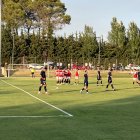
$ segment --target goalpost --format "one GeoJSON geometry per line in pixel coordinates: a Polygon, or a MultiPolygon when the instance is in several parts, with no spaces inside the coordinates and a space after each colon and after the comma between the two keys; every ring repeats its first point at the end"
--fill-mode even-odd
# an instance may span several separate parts
{"type": "Polygon", "coordinates": [[[13,76],[17,77],[16,76],[18,77],[19,76],[23,77],[21,76],[28,76],[29,72],[30,74],[30,69],[28,68],[29,66],[29,64],[10,64],[6,66],[4,72],[5,70],[4,74],[5,72],[5,77],[9,77],[13,76]]]}
{"type": "Polygon", "coordinates": [[[32,66],[31,64],[11,64],[7,65],[4,69],[4,76],[7,77],[31,77],[31,68],[33,67],[35,71],[35,77],[40,77],[40,73],[41,69],[45,66],[47,66],[47,69],[46,74],[48,78],[50,77],[54,77],[54,70],[50,70],[50,64],[44,63],[44,65],[38,64],[32,66]]]}

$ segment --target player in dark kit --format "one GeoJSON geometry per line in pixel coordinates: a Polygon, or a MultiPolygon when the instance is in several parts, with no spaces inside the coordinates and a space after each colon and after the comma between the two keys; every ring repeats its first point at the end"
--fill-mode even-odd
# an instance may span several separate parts
{"type": "Polygon", "coordinates": [[[46,69],[48,68],[43,68],[40,73],[41,78],[40,79],[40,84],[38,93],[39,95],[41,93],[41,89],[43,85],[44,87],[45,93],[48,94],[47,92],[46,83],[46,69]]]}
{"type": "Polygon", "coordinates": [[[84,79],[84,86],[80,91],[81,94],[83,90],[86,90],[86,93],[88,93],[88,74],[87,70],[85,70],[84,79]]]}
{"type": "Polygon", "coordinates": [[[98,67],[97,74],[97,87],[99,84],[99,80],[101,85],[102,85],[102,79],[100,71],[100,69],[98,67]]]}
{"type": "Polygon", "coordinates": [[[109,69],[108,76],[108,83],[106,87],[106,91],[107,90],[109,85],[111,85],[112,89],[115,91],[112,81],[112,69],[109,69]]]}

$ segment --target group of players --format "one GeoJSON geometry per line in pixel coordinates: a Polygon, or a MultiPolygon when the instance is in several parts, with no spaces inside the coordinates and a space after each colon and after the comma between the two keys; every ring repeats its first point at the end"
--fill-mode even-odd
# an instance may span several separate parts
{"type": "MultiPolygon", "coordinates": [[[[107,78],[108,76],[108,84],[106,86],[106,90],[107,92],[108,88],[110,84],[113,90],[114,92],[115,90],[115,89],[113,85],[112,76],[112,70],[113,69],[109,68],[108,74],[107,78]]],[[[86,90],[86,93],[88,93],[88,74],[87,70],[85,70],[84,77],[84,86],[80,91],[81,94],[83,91],[84,90],[86,90]]],[[[97,87],[99,85],[99,81],[101,85],[103,85],[102,80],[101,71],[100,73],[100,68],[98,68],[97,73],[97,87]]]]}
{"type": "Polygon", "coordinates": [[[70,84],[71,80],[71,71],[68,69],[63,69],[65,70],[59,69],[57,69],[55,73],[56,77],[56,81],[57,85],[59,84],[63,84],[67,83],[70,84]]]}
{"type": "Polygon", "coordinates": [[[138,70],[134,69],[135,70],[131,70],[129,74],[131,74],[133,77],[133,84],[137,83],[140,87],[140,72],[138,70]]]}
{"type": "MultiPolygon", "coordinates": [[[[63,69],[57,69],[55,73],[56,77],[56,82],[57,86],[59,84],[67,84],[65,83],[70,84],[71,82],[71,75],[72,75],[70,70],[68,69],[61,70],[63,69]]],[[[40,94],[41,92],[42,87],[44,86],[45,93],[48,94],[46,84],[46,68],[43,68],[40,74],[41,76],[40,80],[40,84],[38,93],[40,94]]],[[[107,76],[108,82],[106,86],[106,90],[108,90],[109,85],[111,85],[113,91],[115,91],[115,90],[112,79],[112,68],[109,68],[108,74],[107,76]]],[[[80,92],[81,94],[85,89],[87,94],[88,92],[88,72],[86,69],[84,72],[84,85],[82,89],[81,88],[80,92]]],[[[129,73],[133,75],[133,84],[136,83],[140,84],[138,76],[138,72],[135,70],[133,71],[132,71],[129,73]]],[[[103,85],[102,80],[101,71],[100,73],[100,68],[98,68],[97,73],[97,87],[99,84],[103,85]]],[[[79,85],[79,73],[78,69],[76,69],[75,74],[75,84],[79,85]]]]}
{"type": "MultiPolygon", "coordinates": [[[[64,84],[66,83],[70,84],[71,80],[71,72],[68,68],[67,70],[65,69],[66,70],[58,69],[57,68],[56,73],[55,71],[57,85],[60,84],[64,84]]],[[[42,87],[44,87],[45,93],[48,94],[46,86],[47,86],[46,83],[46,72],[47,68],[45,66],[41,71],[40,76],[41,76],[40,80],[40,84],[38,94],[42,93],[41,92],[42,87]]]]}

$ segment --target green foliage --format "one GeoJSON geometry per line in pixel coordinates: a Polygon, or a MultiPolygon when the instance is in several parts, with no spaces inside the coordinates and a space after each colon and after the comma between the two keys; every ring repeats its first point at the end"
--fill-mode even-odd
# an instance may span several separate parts
{"type": "MultiPolygon", "coordinates": [[[[131,22],[128,30],[126,34],[126,30],[122,22],[123,21],[119,22],[118,23],[117,18],[113,18],[111,24],[111,31],[109,32],[108,39],[110,45],[108,46],[112,46],[113,49],[111,50],[113,55],[112,57],[114,57],[119,60],[117,61],[120,62],[122,58],[123,59],[135,59],[139,58],[140,54],[139,48],[140,44],[140,36],[139,29],[135,23],[131,22]]],[[[132,61],[131,63],[133,63],[132,61]]],[[[139,65],[139,62],[138,63],[139,65]]]]}
{"type": "Polygon", "coordinates": [[[92,57],[96,57],[95,53],[96,54],[97,53],[98,45],[96,36],[95,32],[94,32],[92,27],[88,26],[85,26],[84,32],[80,35],[80,40],[82,43],[82,57],[85,58],[86,61],[90,62],[92,57]]]}
{"type": "Polygon", "coordinates": [[[48,61],[63,62],[67,66],[68,63],[76,63],[81,65],[89,62],[95,65],[99,62],[99,52],[100,50],[101,64],[104,65],[108,65],[115,62],[110,61],[115,59],[118,64],[123,62],[125,65],[131,62],[136,62],[134,63],[140,64],[140,30],[136,24],[132,22],[130,24],[127,33],[122,21],[120,23],[115,16],[111,22],[111,30],[108,35],[108,41],[104,41],[102,36],[98,37],[92,27],[85,25],[84,31],[79,33],[74,33],[66,37],[55,37],[54,31],[63,28],[63,26],[70,23],[71,19],[70,15],[66,15],[66,10],[65,4],[58,0],[18,0],[5,0],[2,8],[2,20],[4,27],[2,30],[2,64],[6,62],[10,63],[10,58],[12,54],[13,44],[13,36],[11,31],[15,31],[14,39],[15,43],[14,50],[15,63],[22,63],[20,60],[21,57],[26,57],[27,59],[26,63],[29,63],[28,59],[31,57],[36,57],[37,63],[42,63],[48,61]],[[27,45],[27,40],[31,41],[27,45]],[[23,31],[20,33],[21,29],[23,31]]]}
{"type": "Polygon", "coordinates": [[[20,7],[19,3],[14,3],[14,2],[10,0],[6,0],[4,3],[4,6],[2,8],[2,21],[3,21],[7,24],[12,28],[18,29],[17,28],[22,25],[22,21],[24,20],[24,12],[20,7]]]}
{"type": "Polygon", "coordinates": [[[2,55],[2,65],[4,66],[5,63],[10,63],[10,58],[12,55],[12,40],[11,33],[11,29],[5,26],[2,26],[2,34],[1,32],[2,36],[2,53],[1,51],[2,55]]]}
{"type": "Polygon", "coordinates": [[[117,18],[113,18],[111,24],[111,31],[109,33],[108,37],[109,43],[113,45],[114,47],[115,45],[115,51],[116,49],[115,53],[116,51],[115,57],[118,58],[123,55],[124,49],[124,47],[126,40],[125,28],[122,22],[123,21],[119,22],[118,23],[117,18]]]}
{"type": "MultiPolygon", "coordinates": [[[[62,28],[63,25],[68,24],[69,24],[71,19],[69,15],[65,14],[66,10],[65,5],[58,0],[38,0],[34,1],[28,0],[18,0],[20,1],[15,0],[11,1],[12,0],[5,0],[2,9],[2,19],[5,24],[13,30],[14,30],[18,31],[20,28],[24,28],[24,36],[19,36],[21,35],[16,34],[16,43],[15,52],[20,55],[16,55],[16,57],[24,56],[28,56],[32,54],[35,55],[43,61],[47,61],[47,59],[51,59],[54,55],[55,54],[52,55],[54,47],[53,44],[53,39],[54,41],[53,34],[54,30],[62,28]],[[31,44],[32,45],[27,45],[27,39],[32,41],[32,35],[31,31],[32,29],[40,31],[38,32],[40,33],[36,36],[35,34],[35,38],[37,39],[37,44],[34,40],[31,44]],[[37,50],[39,54],[35,53],[37,50]],[[44,55],[42,57],[42,54],[46,54],[44,55]],[[47,37],[46,39],[46,35],[47,33],[47,37]],[[27,48],[30,47],[32,48],[27,48]],[[36,51],[33,50],[35,49],[36,51]],[[41,58],[44,57],[46,58],[41,58]]],[[[12,43],[13,39],[12,41],[11,39],[11,45],[12,43]]]]}
{"type": "Polygon", "coordinates": [[[130,51],[131,49],[131,54],[133,58],[136,57],[137,59],[140,55],[140,50],[139,52],[140,46],[140,31],[136,24],[137,23],[131,22],[129,26],[129,28],[127,34],[129,42],[130,49],[129,47],[130,51]]]}

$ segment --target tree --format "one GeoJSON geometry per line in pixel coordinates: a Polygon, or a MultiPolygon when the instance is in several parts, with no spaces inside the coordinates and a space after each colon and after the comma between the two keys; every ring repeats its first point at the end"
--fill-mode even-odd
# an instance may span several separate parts
{"type": "Polygon", "coordinates": [[[5,0],[4,3],[4,5],[2,7],[2,21],[10,27],[12,28],[10,29],[16,29],[17,31],[18,27],[20,27],[22,24],[22,22],[24,18],[24,13],[20,7],[19,4],[14,2],[10,0],[5,0]]]}
{"type": "Polygon", "coordinates": [[[50,56],[53,45],[52,41],[53,39],[52,34],[53,36],[54,30],[61,29],[65,24],[69,24],[71,19],[69,15],[65,14],[66,10],[65,5],[63,2],[62,4],[60,0],[37,0],[33,2],[34,6],[34,13],[36,13],[37,21],[37,22],[39,26],[39,30],[44,29],[45,29],[47,36],[48,48],[46,49],[50,50],[48,52],[48,56],[50,56]]]}
{"type": "MultiPolygon", "coordinates": [[[[59,0],[9,0],[4,0],[4,4],[2,8],[2,20],[5,25],[10,27],[11,31],[16,31],[15,36],[16,40],[19,36],[20,39],[20,35],[18,35],[19,30],[23,27],[24,34],[25,44],[22,44],[17,41],[17,45],[15,41],[17,50],[20,50],[20,48],[24,48],[22,49],[26,51],[26,55],[32,54],[29,52],[33,49],[28,49],[32,46],[36,46],[36,45],[31,42],[33,38],[31,38],[33,33],[31,31],[35,30],[37,34],[36,30],[38,27],[39,33],[38,31],[39,37],[39,39],[37,36],[38,43],[37,43],[37,48],[36,48],[40,53],[41,55],[43,52],[43,56],[40,58],[44,57],[47,62],[47,59],[53,57],[53,52],[54,48],[53,43],[54,45],[54,38],[53,36],[54,30],[61,29],[65,24],[69,24],[71,19],[69,15],[65,14],[67,9],[65,8],[65,4],[61,3],[61,1],[59,0]],[[18,44],[21,44],[20,45],[18,49],[18,44]]],[[[25,52],[25,51],[21,51],[24,52],[25,52]]]]}
{"type": "Polygon", "coordinates": [[[80,40],[82,43],[82,53],[83,59],[84,59],[88,62],[92,61],[92,58],[95,57],[96,57],[97,50],[98,48],[98,44],[96,38],[96,33],[94,32],[92,27],[88,26],[85,25],[85,27],[84,31],[80,36],[80,40]]]}
{"type": "Polygon", "coordinates": [[[1,43],[2,47],[0,48],[2,48],[1,52],[2,50],[1,54],[2,52],[2,65],[4,65],[4,63],[10,63],[10,58],[12,55],[11,51],[12,53],[12,43],[11,45],[12,39],[10,33],[10,28],[7,27],[3,25],[2,28],[2,45],[1,43]]]}
{"type": "Polygon", "coordinates": [[[61,29],[63,25],[68,24],[69,24],[71,19],[69,15],[65,14],[65,13],[67,9],[66,10],[65,5],[63,2],[62,4],[60,0],[37,0],[33,2],[34,6],[34,11],[39,20],[38,20],[42,26],[42,27],[46,27],[47,31],[47,33],[52,32],[57,29],[61,29]]]}
{"type": "Polygon", "coordinates": [[[131,50],[131,54],[132,58],[136,58],[140,57],[140,31],[137,25],[135,24],[137,23],[131,22],[129,25],[128,31],[127,34],[129,45],[130,48],[129,49],[131,50]]]}
{"type": "Polygon", "coordinates": [[[116,60],[119,60],[120,58],[125,52],[126,38],[125,27],[122,22],[123,21],[119,22],[116,20],[118,19],[114,17],[112,20],[111,25],[111,31],[109,32],[108,39],[109,43],[113,46],[115,50],[115,54],[114,54],[116,58],[116,60]]]}

